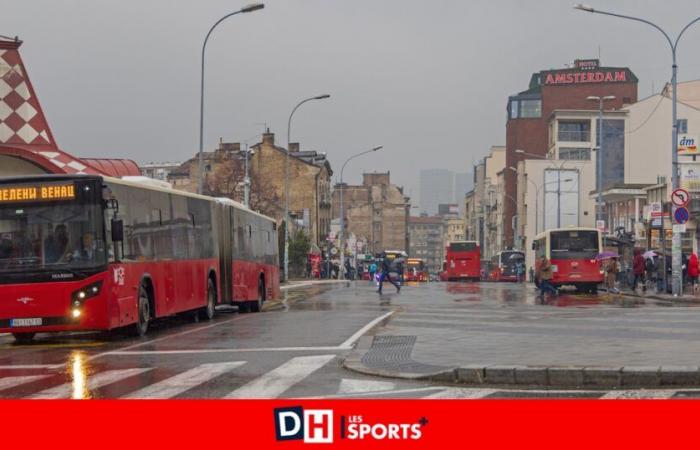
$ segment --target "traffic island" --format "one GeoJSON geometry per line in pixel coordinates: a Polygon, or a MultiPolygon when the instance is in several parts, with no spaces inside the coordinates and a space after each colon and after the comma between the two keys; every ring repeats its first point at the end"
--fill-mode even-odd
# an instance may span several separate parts
{"type": "Polygon", "coordinates": [[[417,362],[412,359],[410,349],[411,342],[415,342],[415,336],[383,336],[364,336],[352,352],[344,359],[343,366],[347,369],[363,374],[389,378],[418,380],[468,386],[573,389],[658,388],[696,387],[700,386],[700,368],[696,366],[621,366],[607,367],[585,366],[539,366],[517,365],[471,364],[458,367],[445,367],[417,362]]]}

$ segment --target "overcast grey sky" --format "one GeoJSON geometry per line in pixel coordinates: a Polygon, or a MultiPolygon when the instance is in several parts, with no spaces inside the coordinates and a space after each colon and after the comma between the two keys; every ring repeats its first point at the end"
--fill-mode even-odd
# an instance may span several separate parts
{"type": "MultiPolygon", "coordinates": [[[[392,179],[418,200],[417,170],[442,167],[458,171],[469,171],[473,160],[484,156],[491,144],[505,144],[505,108],[508,95],[526,89],[532,71],[560,67],[576,58],[597,58],[600,46],[603,65],[629,66],[639,78],[639,97],[644,98],[670,78],[670,52],[660,33],[644,25],[572,10],[572,0],[268,0],[264,10],[227,19],[212,36],[207,51],[206,148],[212,148],[221,136],[227,141],[243,141],[260,133],[265,122],[284,146],[288,114],[299,99],[328,92],[333,98],[304,105],[295,116],[291,138],[307,150],[326,151],[337,174],[347,156],[382,143],[384,151],[352,162],[346,170],[345,180],[355,184],[363,171],[391,169],[392,179]]],[[[23,38],[22,55],[60,147],[81,156],[132,158],[139,162],[188,159],[198,146],[199,56],[204,33],[221,16],[244,5],[248,0],[175,1],[171,0],[0,0],[0,34],[23,38]]],[[[589,0],[594,7],[650,18],[674,35],[700,11],[699,0],[589,0]]],[[[685,34],[679,50],[679,80],[700,79],[700,23],[685,34]]]]}

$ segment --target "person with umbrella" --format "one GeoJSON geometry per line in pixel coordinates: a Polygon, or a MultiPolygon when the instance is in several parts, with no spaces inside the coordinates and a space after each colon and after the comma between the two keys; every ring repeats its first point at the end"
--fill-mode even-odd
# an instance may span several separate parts
{"type": "Polygon", "coordinates": [[[616,289],[615,284],[619,271],[619,266],[617,258],[620,256],[616,254],[615,255],[611,255],[605,259],[605,276],[606,286],[608,293],[617,293],[620,292],[616,289]]]}
{"type": "Polygon", "coordinates": [[[646,284],[645,273],[646,271],[645,260],[641,253],[641,251],[638,247],[634,249],[633,264],[633,271],[634,277],[632,287],[632,291],[636,292],[638,284],[641,280],[643,292],[646,292],[646,284]]]}

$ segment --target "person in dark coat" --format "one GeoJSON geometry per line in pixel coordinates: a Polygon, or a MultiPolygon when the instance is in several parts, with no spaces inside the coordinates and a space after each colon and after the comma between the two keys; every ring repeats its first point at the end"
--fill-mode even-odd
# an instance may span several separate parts
{"type": "Polygon", "coordinates": [[[392,284],[393,284],[397,291],[395,292],[400,293],[400,286],[390,277],[391,265],[389,260],[387,257],[386,253],[382,253],[381,272],[381,277],[379,281],[378,293],[381,295],[382,293],[383,281],[387,280],[392,284]]]}
{"type": "Polygon", "coordinates": [[[646,267],[644,257],[643,257],[639,248],[634,248],[633,265],[633,273],[634,277],[632,287],[632,291],[636,292],[638,284],[641,280],[643,292],[646,292],[646,278],[645,280],[646,267]]]}

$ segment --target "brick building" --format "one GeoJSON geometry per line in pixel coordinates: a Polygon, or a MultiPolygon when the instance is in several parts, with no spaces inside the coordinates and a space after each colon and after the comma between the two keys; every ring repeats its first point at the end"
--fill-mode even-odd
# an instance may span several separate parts
{"type": "MultiPolygon", "coordinates": [[[[290,229],[300,227],[306,229],[312,242],[317,245],[324,240],[330,231],[331,209],[330,179],[333,173],[325,154],[312,151],[299,151],[299,143],[290,143],[290,192],[289,207],[292,224],[290,229]]],[[[275,135],[268,131],[262,135],[262,141],[251,147],[249,162],[249,170],[251,181],[251,208],[275,218],[280,224],[284,218],[285,190],[286,149],[275,145],[275,135]]],[[[238,143],[223,143],[213,152],[204,152],[205,188],[210,195],[231,197],[239,201],[243,200],[245,152],[238,143]]],[[[175,188],[194,192],[197,188],[198,172],[198,157],[196,156],[169,173],[168,178],[175,188]]]]}
{"type": "Polygon", "coordinates": [[[444,243],[443,238],[445,229],[445,225],[443,217],[437,216],[411,216],[408,220],[409,246],[408,251],[409,257],[424,259],[428,272],[435,273],[440,271],[443,258],[444,258],[444,243]]]}
{"type": "MultiPolygon", "coordinates": [[[[616,96],[615,101],[606,102],[607,109],[618,109],[637,101],[637,77],[627,68],[601,67],[598,60],[576,60],[572,67],[556,70],[545,70],[533,74],[528,89],[515,95],[509,97],[507,106],[506,143],[506,160],[505,167],[517,167],[519,161],[530,158],[527,153],[545,158],[549,150],[550,116],[555,110],[597,110],[598,104],[587,100],[587,96],[616,96]],[[526,152],[515,152],[519,150],[526,152]]],[[[503,227],[505,246],[510,247],[514,245],[513,230],[510,225],[516,208],[513,202],[504,202],[503,227]]],[[[517,197],[517,177],[515,172],[507,169],[504,173],[505,194],[513,198],[517,197]]]]}
{"type": "Polygon", "coordinates": [[[345,235],[354,234],[358,238],[368,243],[368,253],[376,253],[386,250],[408,250],[408,222],[410,203],[410,199],[404,195],[402,187],[391,184],[390,179],[390,172],[384,173],[369,173],[363,174],[363,184],[359,185],[336,184],[333,193],[333,203],[332,214],[334,218],[340,218],[340,189],[343,189],[345,221],[345,235]]]}

